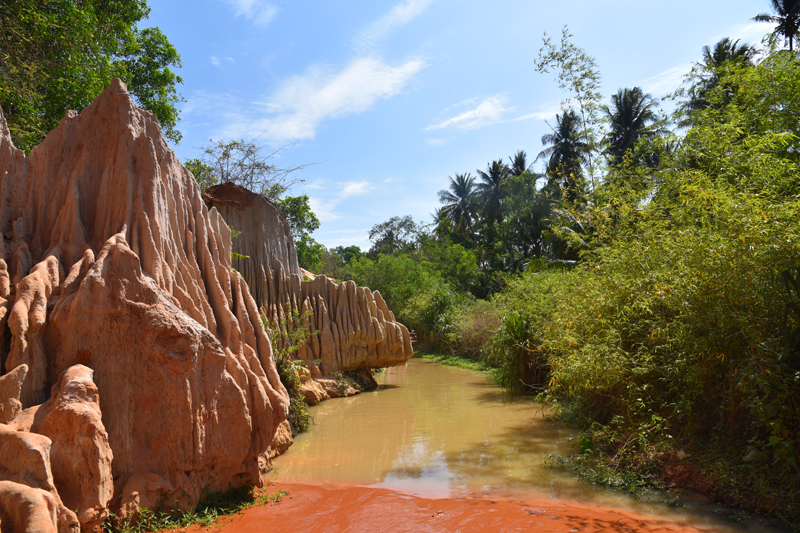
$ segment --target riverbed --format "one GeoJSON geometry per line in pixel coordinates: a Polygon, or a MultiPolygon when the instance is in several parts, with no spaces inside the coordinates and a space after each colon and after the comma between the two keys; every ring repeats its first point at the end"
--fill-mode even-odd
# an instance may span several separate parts
{"type": "Polygon", "coordinates": [[[275,471],[270,477],[277,482],[336,487],[357,485],[426,499],[493,498],[509,501],[549,501],[553,503],[584,505],[623,510],[656,520],[670,520],[687,527],[715,531],[772,531],[756,520],[735,521],[730,513],[716,506],[689,503],[683,508],[666,504],[675,500],[675,495],[656,492],[640,495],[640,499],[584,483],[568,470],[549,466],[556,456],[567,456],[576,452],[576,432],[563,424],[548,419],[543,406],[528,398],[510,399],[484,374],[414,358],[406,365],[388,369],[377,376],[379,389],[352,397],[327,401],[310,409],[314,422],[310,432],[298,436],[288,452],[275,460],[275,471]]]}

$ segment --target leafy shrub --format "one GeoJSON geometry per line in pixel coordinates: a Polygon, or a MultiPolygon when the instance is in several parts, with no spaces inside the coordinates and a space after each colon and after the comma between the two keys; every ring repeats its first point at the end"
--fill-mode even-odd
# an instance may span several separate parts
{"type": "Polygon", "coordinates": [[[548,367],[546,354],[541,345],[537,331],[537,326],[529,319],[519,314],[511,313],[504,315],[497,330],[492,334],[489,345],[490,361],[500,369],[500,384],[506,389],[515,393],[521,390],[534,390],[541,387],[545,383],[548,367]]]}
{"type": "Polygon", "coordinates": [[[452,354],[461,356],[476,360],[486,360],[488,354],[487,349],[491,335],[497,330],[500,325],[501,315],[496,305],[492,302],[485,300],[474,300],[459,309],[456,318],[456,326],[447,339],[447,345],[452,354]]]}
{"type": "Polygon", "coordinates": [[[352,260],[345,268],[345,277],[349,277],[358,284],[380,292],[390,310],[394,312],[398,320],[417,333],[421,341],[427,344],[444,346],[453,335],[458,310],[468,300],[467,296],[452,289],[432,268],[430,262],[413,259],[405,255],[388,255],[380,254],[375,261],[365,257],[352,260]]]}
{"type": "Polygon", "coordinates": [[[401,311],[400,318],[415,329],[425,343],[440,350],[447,350],[458,334],[458,326],[457,322],[459,310],[465,305],[467,298],[464,294],[454,291],[450,286],[443,282],[436,282],[425,292],[421,292],[414,296],[401,311]]]}
{"type": "Polygon", "coordinates": [[[682,203],[671,208],[672,228],[647,218],[664,213],[658,206],[648,206],[631,234],[595,251],[590,261],[578,270],[579,290],[563,291],[541,338],[550,355],[553,393],[571,399],[571,416],[595,427],[617,462],[636,469],[648,464],[647,458],[674,449],[721,450],[739,459],[751,448],[769,457],[768,463],[751,467],[772,479],[773,485],[797,491],[800,418],[797,399],[800,386],[800,359],[798,355],[798,316],[788,312],[786,287],[781,273],[796,268],[800,247],[800,205],[795,199],[777,202],[695,181],[681,184],[682,203]]]}
{"type": "MultiPolygon", "coordinates": [[[[306,325],[312,313],[310,312],[301,315],[294,309],[291,316],[286,318],[281,324],[270,324],[262,314],[261,319],[269,336],[272,344],[274,361],[281,381],[290,396],[289,416],[288,416],[293,436],[305,432],[310,428],[311,418],[306,400],[301,391],[300,368],[304,367],[304,362],[300,360],[294,360],[293,356],[309,339],[312,335],[306,325]]],[[[287,309],[291,307],[287,302],[287,309]]]]}
{"type": "Polygon", "coordinates": [[[380,292],[390,310],[400,316],[407,303],[415,297],[432,289],[439,279],[431,273],[424,262],[417,261],[405,255],[388,255],[380,254],[375,261],[366,257],[354,258],[343,270],[344,278],[354,280],[357,284],[380,292]]]}

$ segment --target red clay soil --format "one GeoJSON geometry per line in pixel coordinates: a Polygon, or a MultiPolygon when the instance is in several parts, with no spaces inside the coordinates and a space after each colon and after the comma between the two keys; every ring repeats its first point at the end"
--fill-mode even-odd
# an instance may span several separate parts
{"type": "Polygon", "coordinates": [[[501,532],[609,532],[613,533],[664,532],[699,532],[704,530],[683,524],[587,504],[548,499],[522,502],[513,500],[476,498],[430,499],[411,496],[385,489],[338,485],[316,485],[293,483],[279,483],[266,488],[268,492],[287,489],[290,493],[278,503],[250,508],[232,518],[224,519],[208,528],[195,526],[187,530],[196,533],[209,531],[229,533],[322,532],[326,533],[375,532],[463,533],[474,532],[488,533],[501,532]]]}

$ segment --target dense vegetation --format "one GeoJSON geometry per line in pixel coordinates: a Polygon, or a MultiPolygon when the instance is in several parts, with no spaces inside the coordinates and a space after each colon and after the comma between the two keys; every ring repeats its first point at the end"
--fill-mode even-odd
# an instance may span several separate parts
{"type": "MultiPolygon", "coordinates": [[[[594,479],[609,481],[620,471],[651,481],[667,478],[670,465],[682,463],[703,474],[717,499],[775,515],[791,525],[800,522],[800,261],[800,57],[767,38],[758,61],[753,47],[726,39],[707,49],[674,98],[677,110],[669,117],[658,113],[658,102],[639,88],[621,89],[602,107],[593,89],[571,96],[582,108],[565,107],[542,142],[543,174],[532,172],[524,152],[491,163],[476,176],[457,173],[439,195],[442,206],[430,227],[398,216],[372,229],[373,247],[363,256],[340,249],[330,251],[326,271],[379,290],[401,319],[415,329],[423,343],[447,353],[484,360],[499,368],[502,384],[513,391],[539,394],[565,418],[586,428],[582,451],[599,456],[590,469],[594,479]]],[[[567,90],[575,73],[599,80],[593,60],[570,42],[566,31],[559,45],[546,40],[540,60],[567,90]]]]}
{"type": "MultiPolygon", "coordinates": [[[[438,196],[441,206],[430,226],[399,216],[371,228],[372,249],[364,252],[353,246],[327,250],[309,236],[320,226],[306,196],[286,197],[296,168],[280,169],[270,159],[276,152],[248,140],[216,141],[187,164],[202,187],[225,181],[237,182],[265,195],[286,213],[297,242],[301,267],[378,289],[399,318],[417,332],[422,343],[442,353],[465,356],[497,368],[500,382],[510,391],[537,394],[565,418],[586,429],[580,449],[597,460],[579,464],[594,480],[611,481],[622,471],[641,481],[667,478],[670,466],[680,463],[702,473],[716,498],[769,513],[795,526],[800,522],[800,175],[800,58],[793,48],[800,26],[800,1],[772,0],[773,13],[755,17],[775,24],[775,34],[760,49],[726,38],[704,49],[685,86],[672,96],[676,112],[664,114],[658,101],[638,87],[619,89],[604,106],[595,59],[573,44],[566,28],[558,40],[546,37],[535,67],[552,76],[567,96],[534,162],[524,151],[489,162],[484,170],[454,173],[438,196]]],[[[0,103],[16,145],[29,152],[69,109],[82,109],[116,76],[124,79],[137,102],[157,115],[169,139],[179,141],[176,85],[182,81],[169,67],[180,66],[180,56],[158,28],[140,28],[149,11],[146,0],[8,0],[0,11],[0,103]]],[[[301,432],[309,422],[291,353],[305,338],[293,337],[275,349],[282,376],[292,394],[292,430],[301,432]]]]}
{"type": "Polygon", "coordinates": [[[180,56],[158,27],[140,28],[139,23],[146,19],[150,11],[145,0],[5,0],[0,11],[0,104],[15,145],[27,152],[38,145],[69,109],[82,110],[117,76],[128,85],[128,90],[140,106],[153,112],[158,118],[167,137],[176,143],[182,138],[177,126],[179,114],[175,104],[182,100],[175,87],[183,81],[169,67],[181,67],[180,56]]]}

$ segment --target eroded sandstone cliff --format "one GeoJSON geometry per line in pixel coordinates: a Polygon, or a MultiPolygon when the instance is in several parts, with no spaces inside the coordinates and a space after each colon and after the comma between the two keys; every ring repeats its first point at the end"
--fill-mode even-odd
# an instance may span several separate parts
{"type": "Polygon", "coordinates": [[[101,520],[110,508],[130,513],[166,500],[185,508],[197,503],[204,489],[223,490],[249,483],[261,484],[257,460],[266,452],[279,424],[286,419],[289,398],[277,375],[269,341],[260,320],[258,307],[243,278],[231,269],[231,232],[216,209],[207,209],[195,181],[170,150],[153,115],[134,106],[123,83],[117,80],[78,115],[71,111],[28,157],[13,146],[4,118],[0,120],[0,375],[13,373],[5,387],[19,398],[2,398],[0,435],[35,460],[43,475],[30,481],[14,469],[20,459],[7,450],[0,453],[0,520],[43,523],[57,516],[59,530],[75,528],[74,515],[63,503],[76,506],[84,530],[101,520]],[[8,508],[21,503],[41,502],[41,510],[14,514],[8,508]]]}
{"type": "Polygon", "coordinates": [[[228,183],[209,188],[204,193],[206,204],[218,210],[229,225],[242,233],[234,241],[233,250],[244,257],[233,260],[233,267],[242,274],[262,313],[275,331],[280,330],[286,336],[286,327],[292,327],[292,317],[302,318],[302,326],[313,334],[297,354],[316,379],[338,371],[352,371],[393,366],[405,363],[413,354],[409,333],[405,326],[396,321],[380,294],[349,281],[339,284],[322,275],[306,280],[298,264],[288,222],[278,208],[261,196],[233,184],[228,183]]]}

